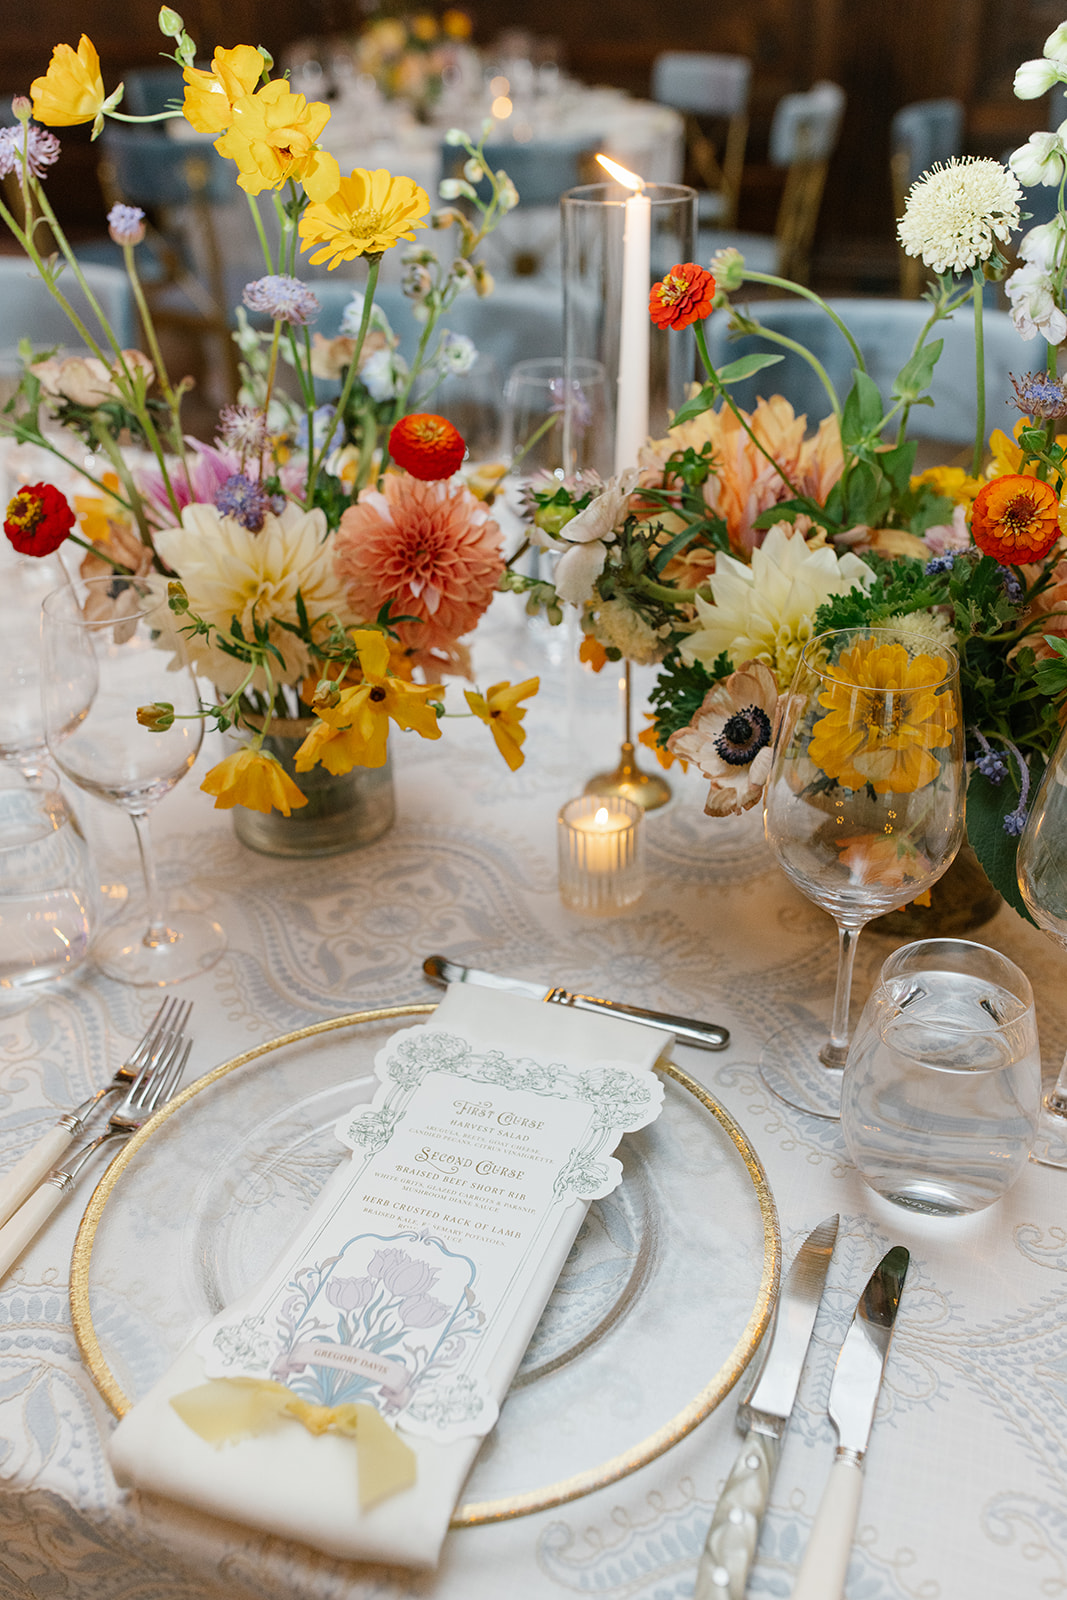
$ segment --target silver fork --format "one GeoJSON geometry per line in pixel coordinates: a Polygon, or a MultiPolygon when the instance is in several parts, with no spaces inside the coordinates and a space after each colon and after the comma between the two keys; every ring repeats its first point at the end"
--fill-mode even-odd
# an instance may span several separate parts
{"type": "Polygon", "coordinates": [[[122,1101],[112,1112],[106,1130],[80,1149],[61,1167],[56,1167],[0,1230],[0,1280],[4,1276],[51,1215],[96,1151],[104,1145],[117,1139],[127,1140],[152,1113],[173,1096],[188,1060],[193,1041],[173,1037],[162,1054],[144,1065],[122,1101]]]}
{"type": "Polygon", "coordinates": [[[105,1096],[132,1083],[144,1067],[149,1066],[176,1040],[180,1040],[192,1009],[192,1002],[169,997],[162,1005],[143,1036],[109,1082],[72,1111],[63,1115],[0,1181],[0,1224],[5,1223],[44,1179],[68,1147],[83,1131],[89,1117],[105,1096]]]}

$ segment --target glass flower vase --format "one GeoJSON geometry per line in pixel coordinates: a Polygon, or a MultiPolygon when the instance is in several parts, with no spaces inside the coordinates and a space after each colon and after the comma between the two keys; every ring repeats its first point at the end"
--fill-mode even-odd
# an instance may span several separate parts
{"type": "MultiPolygon", "coordinates": [[[[320,765],[307,772],[295,772],[294,755],[314,724],[314,718],[274,719],[262,747],[277,759],[308,800],[305,806],[293,809],[288,817],[275,809],[263,814],[238,805],[232,812],[237,839],[259,853],[282,857],[321,857],[344,853],[370,844],[386,833],[395,820],[395,795],[390,761],[380,768],[354,767],[349,773],[333,775],[320,765]]],[[[229,735],[237,744],[246,742],[239,731],[229,735]]]]}

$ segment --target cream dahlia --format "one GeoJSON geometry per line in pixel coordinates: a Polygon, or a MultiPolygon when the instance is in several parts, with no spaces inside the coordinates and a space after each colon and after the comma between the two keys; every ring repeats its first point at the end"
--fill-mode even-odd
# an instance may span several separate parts
{"type": "Polygon", "coordinates": [[[413,616],[419,621],[400,624],[396,630],[405,646],[416,651],[450,651],[459,637],[473,629],[490,602],[504,568],[500,530],[487,509],[463,484],[452,481],[422,482],[402,473],[385,476],[382,490],[366,489],[343,515],[333,543],[336,576],[346,586],[349,608],[365,619],[374,619],[388,601],[394,614],[413,616]]]}
{"type": "MultiPolygon", "coordinates": [[[[246,639],[254,638],[254,621],[269,625],[269,636],[285,662],[271,662],[275,682],[295,683],[311,670],[311,655],[307,644],[280,624],[300,625],[297,593],[318,633],[328,633],[330,616],[344,623],[354,619],[347,605],[344,586],[333,568],[324,513],[320,510],[304,511],[290,502],[279,516],[267,512],[261,531],[253,533],[209,504],[197,503],[183,509],[181,526],[162,530],[155,535],[156,551],[185,586],[191,611],[225,633],[236,618],[246,639]]],[[[247,664],[222,652],[201,636],[193,636],[187,645],[192,662],[222,690],[231,691],[243,681],[247,664]]],[[[262,690],[266,682],[258,672],[252,686],[262,690]]]]}

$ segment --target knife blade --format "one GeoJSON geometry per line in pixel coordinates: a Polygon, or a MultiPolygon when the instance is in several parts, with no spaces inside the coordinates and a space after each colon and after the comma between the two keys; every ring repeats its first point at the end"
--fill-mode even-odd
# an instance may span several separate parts
{"type": "Polygon", "coordinates": [[[423,971],[430,980],[442,986],[454,982],[466,983],[514,993],[546,1002],[564,1005],[579,1010],[614,1015],[675,1034],[678,1043],[710,1050],[722,1050],[728,1045],[730,1036],[726,1028],[706,1022],[679,1017],[617,1002],[573,993],[564,989],[520,979],[507,978],[456,963],[441,955],[431,955],[423,961],[423,971]]]}
{"type": "Polygon", "coordinates": [[[837,1235],[839,1220],[837,1213],[823,1221],[802,1243],[780,1292],[773,1332],[762,1365],[738,1411],[738,1424],[748,1435],[717,1503],[697,1571],[693,1600],[743,1600],[781,1447],[781,1441],[793,1407],[837,1235]]]}
{"type": "Polygon", "coordinates": [[[826,1600],[842,1595],[861,1497],[863,1465],[910,1257],[908,1250],[899,1245],[887,1252],[867,1283],[838,1356],[827,1409],[839,1439],[834,1463],[815,1520],[793,1592],[793,1600],[826,1600]]]}

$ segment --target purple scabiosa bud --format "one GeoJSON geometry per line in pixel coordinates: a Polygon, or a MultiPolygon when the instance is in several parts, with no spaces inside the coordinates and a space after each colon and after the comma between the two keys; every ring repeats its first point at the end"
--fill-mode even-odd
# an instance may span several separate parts
{"type": "Polygon", "coordinates": [[[271,509],[269,498],[259,484],[239,473],[231,475],[221,486],[215,496],[214,505],[221,514],[231,517],[251,532],[261,532],[267,513],[271,509]]]}
{"type": "Polygon", "coordinates": [[[1045,373],[1028,372],[1021,378],[1010,375],[1018,407],[1021,412],[1035,420],[1052,420],[1067,417],[1067,387],[1062,381],[1045,373]]]}
{"type": "Polygon", "coordinates": [[[321,306],[314,293],[298,279],[289,275],[271,274],[247,284],[243,292],[244,304],[251,310],[262,313],[275,321],[281,321],[304,327],[316,318],[321,306]]]}
{"type": "Polygon", "coordinates": [[[145,238],[145,213],[140,207],[127,205],[122,203],[114,203],[107,214],[110,238],[116,243],[122,246],[131,246],[139,244],[145,238]]]}
{"type": "Polygon", "coordinates": [[[954,565],[955,555],[950,552],[933,556],[925,565],[924,569],[925,575],[932,575],[943,572],[951,571],[954,565]]]}

